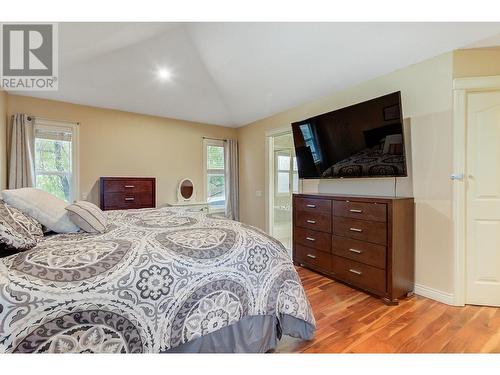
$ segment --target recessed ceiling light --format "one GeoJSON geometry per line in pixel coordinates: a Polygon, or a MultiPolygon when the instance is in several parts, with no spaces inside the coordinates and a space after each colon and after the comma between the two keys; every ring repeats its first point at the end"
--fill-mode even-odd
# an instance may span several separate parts
{"type": "Polygon", "coordinates": [[[157,71],[157,77],[162,81],[166,81],[170,80],[172,76],[171,71],[165,68],[159,68],[157,71]]]}

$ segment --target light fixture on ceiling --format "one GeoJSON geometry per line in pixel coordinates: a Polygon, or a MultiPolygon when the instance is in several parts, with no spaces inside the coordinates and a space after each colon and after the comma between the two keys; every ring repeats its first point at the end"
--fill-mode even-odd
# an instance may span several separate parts
{"type": "Polygon", "coordinates": [[[171,71],[166,68],[158,68],[156,74],[159,80],[162,81],[168,81],[171,79],[172,75],[171,71]]]}

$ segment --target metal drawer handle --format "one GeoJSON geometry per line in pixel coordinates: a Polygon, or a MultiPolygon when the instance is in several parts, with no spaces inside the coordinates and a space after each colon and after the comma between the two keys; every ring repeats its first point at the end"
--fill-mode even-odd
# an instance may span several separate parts
{"type": "Polygon", "coordinates": [[[362,252],[361,250],[357,250],[357,249],[350,248],[349,251],[357,254],[361,254],[362,252]]]}
{"type": "Polygon", "coordinates": [[[362,275],[362,272],[354,269],[349,269],[349,272],[359,275],[362,275]]]}
{"type": "Polygon", "coordinates": [[[310,241],[314,241],[317,239],[310,237],[306,237],[306,240],[310,241]]]}
{"type": "Polygon", "coordinates": [[[355,232],[361,232],[364,230],[357,228],[352,228],[352,227],[348,230],[355,232]]]}
{"type": "Polygon", "coordinates": [[[308,257],[312,259],[316,259],[316,256],[311,254],[307,254],[307,258],[308,257]]]}
{"type": "Polygon", "coordinates": [[[135,198],[131,197],[125,197],[125,201],[134,201],[135,198]]]}
{"type": "Polygon", "coordinates": [[[317,222],[314,220],[306,220],[306,222],[311,224],[315,224],[317,222]]]}
{"type": "Polygon", "coordinates": [[[307,204],[306,207],[311,208],[316,208],[316,205],[314,204],[307,204]]]}
{"type": "Polygon", "coordinates": [[[364,212],[360,209],[350,209],[349,211],[353,213],[361,213],[364,212]]]}
{"type": "Polygon", "coordinates": [[[132,185],[125,185],[124,188],[133,188],[136,186],[132,185]]]}

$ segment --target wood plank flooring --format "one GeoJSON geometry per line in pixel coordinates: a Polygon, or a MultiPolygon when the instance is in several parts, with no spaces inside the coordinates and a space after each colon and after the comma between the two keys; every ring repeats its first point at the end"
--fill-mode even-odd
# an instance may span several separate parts
{"type": "Polygon", "coordinates": [[[317,322],[317,331],[314,340],[306,342],[285,336],[275,351],[279,353],[301,352],[309,353],[453,353],[500,352],[500,308],[475,306],[453,307],[417,295],[401,302],[398,306],[386,306],[378,299],[301,267],[297,267],[317,322]]]}

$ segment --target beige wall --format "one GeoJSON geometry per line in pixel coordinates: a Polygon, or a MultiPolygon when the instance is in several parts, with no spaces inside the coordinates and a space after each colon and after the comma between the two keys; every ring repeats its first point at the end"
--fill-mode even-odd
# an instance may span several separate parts
{"type": "MultiPolygon", "coordinates": [[[[452,167],[451,137],[452,125],[452,85],[453,53],[448,53],[405,68],[316,101],[299,106],[284,112],[237,129],[240,146],[240,209],[242,221],[265,229],[266,220],[265,199],[265,143],[266,131],[285,127],[296,121],[395,91],[401,90],[404,116],[410,120],[411,137],[412,176],[405,180],[400,180],[401,185],[409,185],[404,190],[415,197],[416,205],[416,283],[448,293],[453,291],[452,207],[451,184],[449,177],[452,167]],[[256,196],[256,191],[262,191],[262,197],[256,196]]],[[[393,194],[393,180],[379,180],[363,181],[359,180],[308,182],[309,189],[325,192],[352,192],[368,194],[393,194]]]]}
{"type": "Polygon", "coordinates": [[[5,189],[7,185],[7,156],[6,152],[7,142],[6,137],[7,139],[7,96],[6,92],[0,90],[0,189],[5,189]]]}
{"type": "MultiPolygon", "coordinates": [[[[0,148],[5,148],[5,100],[7,100],[7,114],[23,112],[38,116],[61,120],[77,121],[81,123],[81,193],[89,192],[91,201],[98,201],[97,178],[104,175],[149,175],[158,177],[158,203],[174,200],[177,182],[184,177],[191,177],[201,190],[202,184],[202,136],[227,138],[237,136],[240,144],[240,209],[242,221],[265,229],[266,218],[265,153],[266,131],[286,127],[292,122],[398,90],[402,91],[404,115],[410,127],[407,131],[411,165],[409,178],[398,180],[400,194],[414,195],[416,203],[416,283],[447,293],[453,293],[452,191],[449,176],[452,171],[452,79],[461,77],[489,75],[500,75],[500,49],[477,49],[454,51],[391,73],[313,102],[302,105],[235,130],[227,128],[206,125],[25,97],[0,94],[0,148]]],[[[368,181],[353,180],[341,181],[306,181],[305,190],[312,191],[367,194],[393,194],[393,180],[377,179],[368,181]]],[[[5,184],[5,153],[1,153],[0,160],[1,167],[0,183],[5,184]]]]}
{"type": "Polygon", "coordinates": [[[479,49],[458,50],[454,51],[453,64],[453,77],[457,78],[500,75],[500,48],[483,48],[479,49]]]}
{"type": "Polygon", "coordinates": [[[202,137],[235,138],[237,133],[235,129],[111,110],[15,95],[7,95],[7,107],[9,115],[17,112],[57,120],[75,121],[80,123],[80,195],[89,194],[88,199],[97,203],[99,199],[98,180],[100,176],[152,176],[157,178],[157,204],[176,200],[176,190],[178,182],[187,176],[193,180],[201,197],[203,188],[202,165],[202,137]]]}

